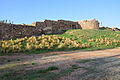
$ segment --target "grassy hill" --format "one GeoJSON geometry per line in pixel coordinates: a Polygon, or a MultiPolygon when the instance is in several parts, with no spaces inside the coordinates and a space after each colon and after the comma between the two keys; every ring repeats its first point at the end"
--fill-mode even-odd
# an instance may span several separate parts
{"type": "Polygon", "coordinates": [[[76,41],[81,44],[88,44],[91,46],[88,48],[84,48],[87,50],[92,50],[103,49],[110,48],[119,47],[120,45],[120,32],[107,30],[83,30],[80,29],[76,30],[69,30],[64,33],[64,34],[58,36],[66,37],[72,39],[72,38],[76,41]]]}
{"type": "Polygon", "coordinates": [[[69,30],[64,33],[65,34],[51,35],[45,35],[37,37],[34,36],[30,37],[27,38],[27,37],[19,39],[13,40],[8,40],[0,41],[0,52],[3,53],[9,53],[20,52],[37,53],[49,51],[62,50],[72,50],[76,49],[83,50],[96,50],[101,49],[112,48],[119,47],[120,45],[120,32],[117,32],[105,30],[86,30],[77,29],[73,30],[69,30]]]}

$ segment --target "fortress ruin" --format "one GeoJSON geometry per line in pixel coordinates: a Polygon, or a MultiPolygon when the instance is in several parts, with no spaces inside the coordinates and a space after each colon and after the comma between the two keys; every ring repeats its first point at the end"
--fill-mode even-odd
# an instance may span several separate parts
{"type": "Polygon", "coordinates": [[[99,29],[99,22],[95,19],[91,19],[93,20],[88,20],[78,21],[78,23],[82,28],[83,29],[99,29]]]}
{"type": "Polygon", "coordinates": [[[96,19],[92,19],[93,20],[76,21],[78,22],[63,20],[59,20],[55,21],[51,20],[45,20],[42,22],[33,22],[31,26],[27,25],[22,25],[10,24],[0,23],[0,40],[13,39],[27,37],[34,36],[38,36],[42,34],[41,32],[44,31],[45,34],[57,34],[62,33],[66,30],[73,29],[99,29],[99,23],[96,19]]]}

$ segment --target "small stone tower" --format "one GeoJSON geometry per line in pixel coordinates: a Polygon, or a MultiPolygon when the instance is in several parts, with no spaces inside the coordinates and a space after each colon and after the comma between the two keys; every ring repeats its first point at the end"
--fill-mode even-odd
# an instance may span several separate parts
{"type": "Polygon", "coordinates": [[[94,19],[90,20],[78,21],[78,23],[82,28],[83,29],[99,29],[99,24],[98,20],[94,19]]]}

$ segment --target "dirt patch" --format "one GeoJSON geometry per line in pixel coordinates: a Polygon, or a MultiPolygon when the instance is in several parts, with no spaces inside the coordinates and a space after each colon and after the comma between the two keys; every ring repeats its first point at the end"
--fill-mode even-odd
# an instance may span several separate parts
{"type": "Polygon", "coordinates": [[[50,66],[56,66],[60,69],[59,70],[53,71],[50,72],[53,73],[56,75],[60,74],[61,70],[71,69],[73,69],[69,72],[71,73],[67,72],[70,74],[63,75],[59,77],[59,80],[120,80],[119,74],[120,70],[120,66],[119,68],[120,62],[120,48],[115,48],[117,49],[111,49],[95,51],[85,51],[87,52],[79,51],[57,52],[52,52],[41,54],[28,55],[22,54],[10,56],[0,56],[0,74],[1,74],[7,70],[10,71],[15,71],[22,69],[20,70],[24,70],[24,72],[34,70],[32,71],[37,70],[49,67],[50,66]],[[72,68],[74,69],[71,68],[74,67],[76,68],[72,68]],[[91,60],[92,59],[94,60],[91,60]]]}

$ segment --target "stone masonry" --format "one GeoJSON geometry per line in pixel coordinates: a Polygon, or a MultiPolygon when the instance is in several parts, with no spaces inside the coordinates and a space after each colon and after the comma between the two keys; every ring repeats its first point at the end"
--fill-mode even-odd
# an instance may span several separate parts
{"type": "Polygon", "coordinates": [[[77,22],[62,20],[55,21],[51,20],[46,20],[43,22],[36,22],[32,23],[32,25],[37,27],[41,27],[41,29],[42,29],[47,33],[56,33],[54,34],[58,33],[62,33],[64,30],[73,29],[81,29],[81,27],[77,22]]]}
{"type": "Polygon", "coordinates": [[[26,36],[29,37],[33,35],[40,35],[41,30],[40,32],[36,27],[32,26],[19,25],[9,24],[0,24],[0,40],[3,39],[1,40],[11,39],[22,38],[26,36]]]}
{"type": "Polygon", "coordinates": [[[82,28],[83,29],[99,29],[99,22],[95,19],[90,20],[78,21],[78,25],[79,23],[82,28]]]}
{"type": "Polygon", "coordinates": [[[66,30],[73,29],[99,29],[99,22],[97,20],[93,19],[94,20],[88,20],[75,22],[71,21],[63,20],[59,20],[55,21],[51,20],[45,20],[42,22],[34,22],[33,21],[32,26],[24,25],[8,24],[0,23],[0,40],[13,39],[27,37],[34,36],[38,36],[42,34],[42,32],[43,30],[45,34],[55,34],[62,33],[66,30]]]}

